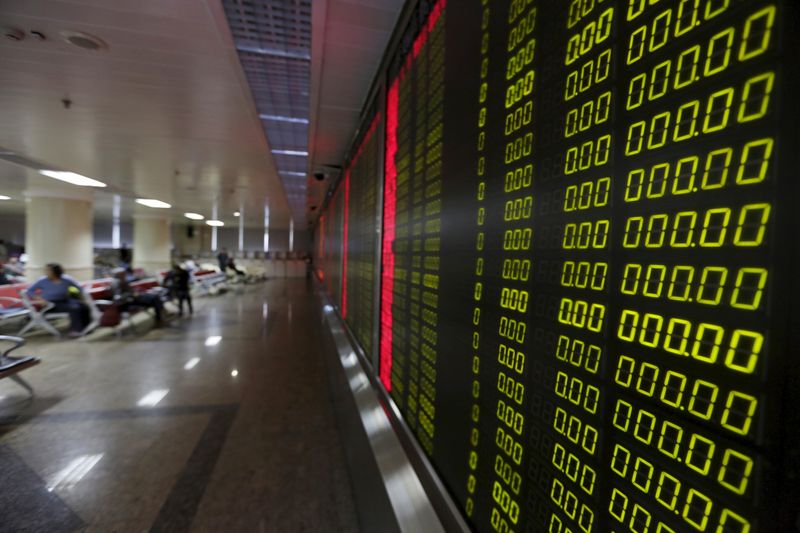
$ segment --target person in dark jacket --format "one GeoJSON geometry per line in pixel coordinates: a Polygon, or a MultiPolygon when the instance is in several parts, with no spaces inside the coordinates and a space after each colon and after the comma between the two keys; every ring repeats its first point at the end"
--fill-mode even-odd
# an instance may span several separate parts
{"type": "Polygon", "coordinates": [[[229,255],[226,248],[222,248],[221,252],[217,256],[219,268],[222,273],[225,273],[229,263],[229,255]]]}
{"type": "Polygon", "coordinates": [[[233,256],[229,257],[227,267],[231,269],[239,276],[244,276],[246,275],[244,271],[240,270],[237,266],[233,257],[231,257],[233,256]]]}
{"type": "Polygon", "coordinates": [[[177,299],[179,306],[179,316],[183,316],[184,301],[188,304],[189,315],[193,315],[193,308],[190,290],[190,276],[189,272],[180,267],[178,264],[174,264],[172,268],[165,277],[164,282],[164,286],[169,290],[171,299],[177,299]]]}
{"type": "Polygon", "coordinates": [[[119,260],[121,268],[128,268],[132,263],[132,251],[128,248],[126,243],[123,243],[121,248],[119,250],[119,260]]]}
{"type": "Polygon", "coordinates": [[[114,281],[112,288],[114,296],[114,301],[119,307],[123,311],[133,306],[153,308],[155,315],[156,327],[161,327],[163,324],[163,302],[158,294],[137,293],[129,284],[127,272],[123,269],[119,269],[114,272],[114,281]]]}

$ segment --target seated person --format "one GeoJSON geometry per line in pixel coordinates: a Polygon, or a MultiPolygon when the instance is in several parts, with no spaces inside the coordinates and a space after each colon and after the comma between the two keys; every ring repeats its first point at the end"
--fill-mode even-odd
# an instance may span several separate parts
{"type": "Polygon", "coordinates": [[[184,266],[183,264],[184,270],[185,270],[190,274],[199,269],[199,268],[195,261],[190,257],[184,261],[184,266]]]}
{"type": "Polygon", "coordinates": [[[119,307],[122,312],[133,306],[145,307],[154,309],[156,322],[156,327],[162,326],[163,304],[160,296],[156,294],[137,294],[130,285],[128,273],[123,269],[119,269],[113,272],[114,278],[112,285],[112,289],[114,296],[114,301],[119,307]]]}
{"type": "Polygon", "coordinates": [[[24,269],[20,263],[18,257],[11,257],[3,266],[2,268],[6,277],[10,283],[18,283],[24,281],[24,269]]]}
{"type": "Polygon", "coordinates": [[[188,305],[189,314],[193,315],[193,309],[190,291],[190,274],[176,263],[167,274],[164,279],[164,286],[169,290],[170,298],[178,300],[179,306],[179,316],[183,316],[183,312],[184,300],[188,305]]]}
{"type": "MultiPolygon", "coordinates": [[[[238,269],[234,259],[232,256],[230,256],[227,263],[227,267],[231,269],[239,276],[245,276],[244,272],[238,269]]],[[[225,272],[224,269],[223,272],[225,272]]]]}
{"type": "Polygon", "coordinates": [[[86,303],[80,300],[82,289],[78,282],[69,276],[65,275],[62,266],[56,263],[48,263],[45,268],[45,276],[36,281],[26,290],[26,294],[31,298],[34,304],[46,301],[55,305],[48,312],[65,312],[69,314],[70,324],[68,335],[71,338],[79,337],[82,331],[90,323],[90,310],[86,303]]]}

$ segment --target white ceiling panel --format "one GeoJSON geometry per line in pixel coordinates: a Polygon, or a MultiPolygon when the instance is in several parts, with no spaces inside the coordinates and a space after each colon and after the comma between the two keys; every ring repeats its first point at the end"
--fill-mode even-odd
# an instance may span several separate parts
{"type": "MultiPolygon", "coordinates": [[[[47,37],[45,41],[34,40],[29,33],[23,41],[0,40],[0,146],[51,166],[80,173],[108,183],[108,191],[98,194],[98,203],[110,194],[119,194],[128,202],[138,196],[156,197],[173,204],[176,218],[191,210],[210,215],[215,204],[224,218],[244,206],[247,225],[263,225],[263,207],[269,204],[271,226],[286,227],[291,213],[243,72],[221,6],[217,0],[150,0],[130,2],[99,0],[1,0],[0,5],[0,26],[39,31],[47,37]],[[109,47],[103,51],[85,50],[66,43],[59,34],[63,30],[87,32],[102,39],[109,47]],[[70,109],[64,109],[61,99],[71,99],[70,109]]],[[[27,187],[48,187],[53,181],[18,166],[0,161],[0,193],[20,197],[27,187]]],[[[2,202],[0,210],[18,209],[20,204],[2,202]]]]}

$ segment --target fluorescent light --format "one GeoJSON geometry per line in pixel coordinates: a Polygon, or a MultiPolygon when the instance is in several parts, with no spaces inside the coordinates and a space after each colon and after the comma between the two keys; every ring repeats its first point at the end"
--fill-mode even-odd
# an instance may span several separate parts
{"type": "Polygon", "coordinates": [[[233,377],[237,377],[238,375],[238,370],[234,369],[231,373],[232,378],[233,377]]]}
{"type": "Polygon", "coordinates": [[[51,492],[56,489],[69,489],[75,486],[100,460],[104,454],[94,454],[92,455],[83,455],[76,458],[54,476],[52,482],[48,485],[47,490],[51,492]]]}
{"type": "Polygon", "coordinates": [[[310,54],[303,52],[296,52],[273,48],[267,48],[244,45],[236,45],[237,50],[242,51],[265,55],[298,59],[310,60],[310,54]]]}
{"type": "Polygon", "coordinates": [[[279,155],[305,156],[309,156],[307,151],[285,150],[272,150],[272,153],[279,155]]]}
{"type": "Polygon", "coordinates": [[[187,362],[184,366],[185,371],[186,370],[190,370],[194,368],[199,362],[201,358],[195,357],[187,361],[187,362]]]}
{"type": "Polygon", "coordinates": [[[222,339],[222,337],[220,336],[208,336],[205,342],[205,346],[209,347],[218,345],[222,339]]]}
{"type": "Polygon", "coordinates": [[[217,220],[208,220],[207,219],[206,224],[213,227],[221,227],[225,225],[223,221],[217,220]]]}
{"type": "Polygon", "coordinates": [[[305,124],[309,124],[309,119],[304,118],[275,115],[261,114],[260,117],[262,120],[266,120],[283,122],[305,124]]]}
{"type": "Polygon", "coordinates": [[[195,213],[185,213],[184,216],[189,219],[196,220],[203,220],[205,217],[203,215],[195,213]]]}
{"type": "Polygon", "coordinates": [[[155,199],[139,198],[136,199],[136,203],[152,208],[160,209],[164,209],[171,208],[171,205],[165,202],[155,199]]]}
{"type": "Polygon", "coordinates": [[[4,195],[0,195],[0,201],[12,200],[11,199],[11,197],[4,195]]]}
{"type": "Polygon", "coordinates": [[[168,393],[170,389],[159,389],[151,391],[143,397],[136,404],[141,407],[152,407],[158,404],[168,393]]]}
{"type": "Polygon", "coordinates": [[[73,172],[49,170],[39,170],[39,173],[45,176],[79,186],[90,187],[106,187],[106,184],[101,182],[81,175],[73,172]]]}
{"type": "Polygon", "coordinates": [[[233,213],[233,216],[236,217],[240,217],[241,213],[238,211],[237,211],[233,213]]]}
{"type": "Polygon", "coordinates": [[[307,172],[288,171],[279,171],[279,174],[290,176],[307,177],[307,172]]]}

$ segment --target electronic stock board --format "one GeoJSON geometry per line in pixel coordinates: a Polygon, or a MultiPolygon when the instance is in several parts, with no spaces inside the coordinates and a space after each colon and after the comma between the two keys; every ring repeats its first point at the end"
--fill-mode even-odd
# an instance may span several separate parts
{"type": "MultiPolygon", "coordinates": [[[[797,342],[797,172],[797,54],[798,6],[792,1],[732,0],[474,0],[418,3],[385,72],[383,171],[374,180],[383,179],[381,253],[369,276],[380,276],[378,339],[375,371],[472,529],[482,532],[531,531],[752,532],[796,530],[798,503],[798,366],[791,349],[797,342]]],[[[354,219],[345,214],[346,234],[354,232],[354,219]]],[[[352,198],[358,188],[351,177],[347,194],[352,198]]],[[[355,321],[372,320],[371,310],[355,321]]]]}

